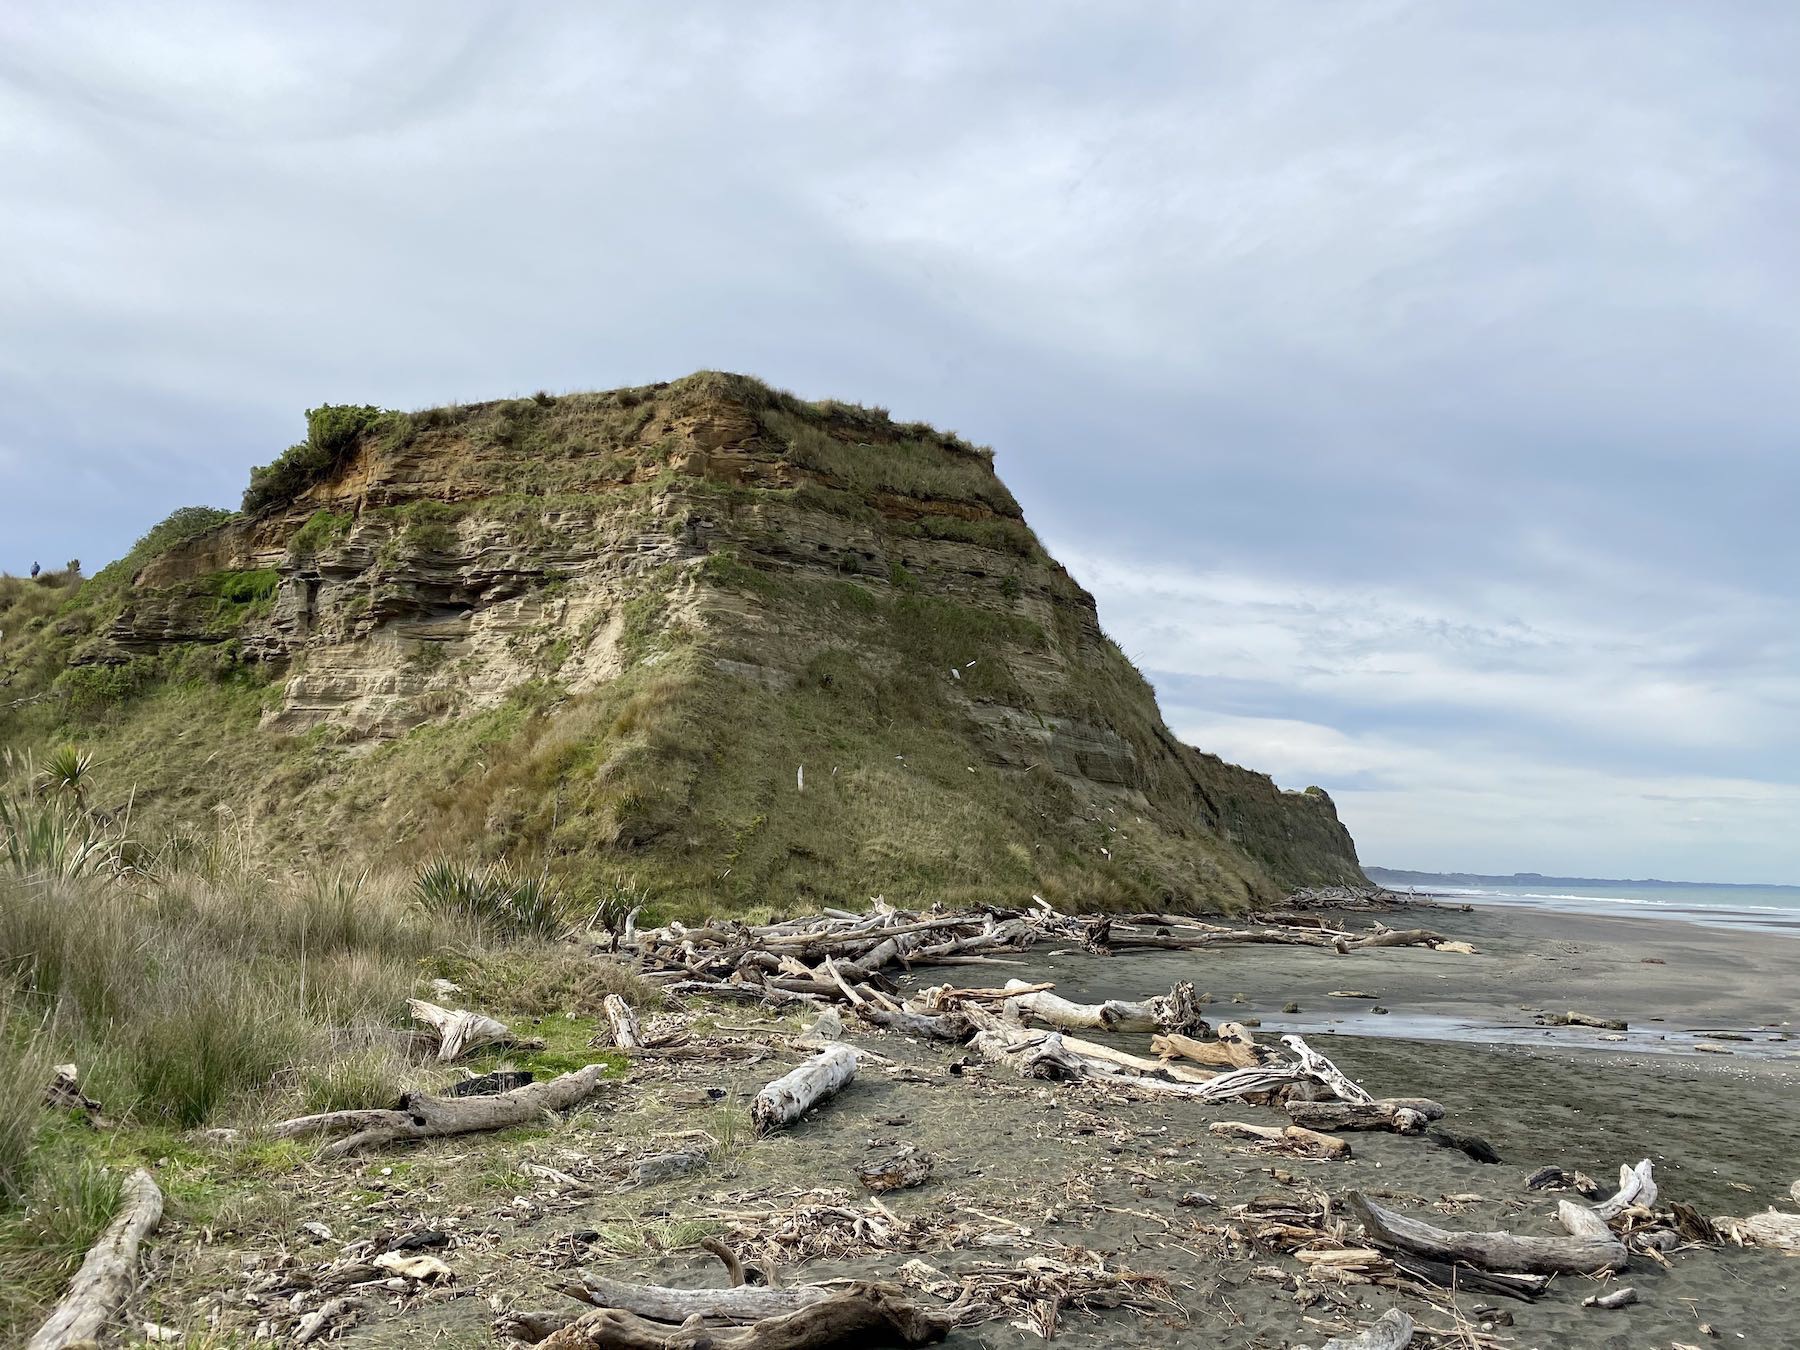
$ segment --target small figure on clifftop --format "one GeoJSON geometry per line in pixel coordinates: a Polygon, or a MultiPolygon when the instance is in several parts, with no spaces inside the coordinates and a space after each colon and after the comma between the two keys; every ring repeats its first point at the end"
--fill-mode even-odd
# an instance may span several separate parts
{"type": "Polygon", "coordinates": [[[31,577],[35,579],[39,576],[41,569],[40,564],[35,560],[31,566],[30,573],[31,577]]]}

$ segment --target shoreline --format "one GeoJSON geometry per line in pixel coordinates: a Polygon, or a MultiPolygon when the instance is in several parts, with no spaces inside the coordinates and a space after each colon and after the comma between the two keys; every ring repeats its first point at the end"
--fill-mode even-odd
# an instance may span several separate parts
{"type": "Polygon", "coordinates": [[[1162,953],[1121,953],[1102,963],[1050,956],[1042,967],[1064,995],[1081,1000],[1136,996],[1131,989],[1166,987],[1172,978],[1187,978],[1213,997],[1211,1021],[1257,1018],[1263,1031],[1594,1051],[1601,1054],[1673,1056],[1800,1071],[1800,1025],[1795,1024],[1791,992],[1795,934],[1696,925],[1638,914],[1593,914],[1520,906],[1422,902],[1404,904],[1386,920],[1395,927],[1416,921],[1477,947],[1473,957],[1412,948],[1372,949],[1341,958],[1328,950],[1285,947],[1234,947],[1228,963],[1208,954],[1183,964],[1162,953]],[[1625,1031],[1535,1024],[1532,1014],[1575,1012],[1627,1022],[1625,1031]],[[1332,990],[1374,993],[1374,999],[1331,998],[1332,990]],[[1749,1036],[1747,1042],[1704,1035],[1749,1036]]]}
{"type": "Polygon", "coordinates": [[[1629,918],[1718,929],[1800,937],[1800,909],[1788,906],[1747,904],[1732,906],[1677,902],[1634,897],[1544,893],[1518,894],[1478,889],[1399,890],[1387,885],[1379,888],[1402,904],[1458,908],[1468,905],[1484,908],[1519,909],[1537,913],[1629,918]]]}

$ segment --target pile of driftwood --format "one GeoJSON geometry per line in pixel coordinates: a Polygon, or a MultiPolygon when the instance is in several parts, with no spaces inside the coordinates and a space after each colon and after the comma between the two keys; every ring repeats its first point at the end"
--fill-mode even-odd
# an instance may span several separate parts
{"type": "Polygon", "coordinates": [[[1414,946],[1466,953],[1474,949],[1425,929],[1396,930],[1377,923],[1365,931],[1334,927],[1318,915],[1284,914],[1250,926],[1215,924],[1192,917],[1148,914],[1094,917],[1067,916],[1040,902],[1026,911],[983,908],[948,913],[900,910],[877,900],[868,914],[829,910],[817,915],[759,927],[732,920],[640,930],[629,925],[621,939],[622,948],[635,954],[646,974],[674,994],[693,993],[779,1005],[801,1003],[824,1005],[843,1001],[851,988],[867,985],[882,995],[883,973],[896,968],[1005,963],[1005,956],[1042,944],[1075,945],[1099,953],[1132,949],[1201,950],[1245,943],[1315,946],[1347,953],[1368,948],[1414,946]]]}
{"type": "MultiPolygon", "coordinates": [[[[952,1045],[964,1053],[949,1065],[952,1075],[980,1062],[1029,1078],[1091,1085],[1126,1097],[1163,1096],[1208,1103],[1236,1100],[1284,1107],[1292,1122],[1279,1130],[1236,1124],[1219,1131],[1281,1149],[1330,1158],[1350,1157],[1350,1145],[1321,1131],[1382,1129],[1413,1135],[1444,1114],[1442,1106],[1423,1098],[1376,1099],[1297,1035],[1282,1036],[1283,1049],[1258,1044],[1247,1027],[1227,1022],[1216,1040],[1199,1039],[1209,1029],[1198,1013],[1191,984],[1179,983],[1166,994],[1135,1001],[1078,1004],[1055,996],[1048,985],[1013,980],[998,988],[929,987],[902,1000],[866,979],[853,984],[832,957],[824,956],[820,966],[850,1014],[880,1030],[952,1045]],[[1073,1033],[1090,1029],[1155,1031],[1147,1056],[1073,1033]]],[[[751,1118],[759,1133],[790,1126],[853,1083],[863,1058],[874,1053],[841,1043],[843,1020],[830,1008],[802,1042],[819,1048],[813,1058],[762,1088],[751,1104],[751,1118]]]]}
{"type": "MultiPolygon", "coordinates": [[[[1680,1201],[1665,1209],[1657,1207],[1658,1191],[1648,1159],[1634,1166],[1621,1166],[1617,1192],[1594,1203],[1559,1200],[1554,1220],[1565,1232],[1555,1236],[1505,1231],[1455,1231],[1386,1209],[1354,1189],[1337,1202],[1321,1194],[1290,1200],[1261,1200],[1235,1207],[1226,1222],[1198,1227],[1255,1250],[1279,1251],[1293,1256],[1303,1269],[1298,1274],[1277,1266],[1260,1267],[1255,1274],[1284,1284],[1306,1306],[1323,1287],[1351,1284],[1378,1286],[1445,1305],[1452,1289],[1473,1289],[1528,1301],[1544,1293],[1557,1275],[1607,1277],[1623,1272],[1635,1254],[1665,1265],[1668,1252],[1726,1241],[1731,1220],[1708,1220],[1680,1201]],[[1353,1239],[1351,1220],[1361,1228],[1353,1239]]],[[[1638,1301],[1635,1288],[1616,1286],[1583,1300],[1586,1307],[1615,1311],[1638,1301]]],[[[1343,1344],[1406,1346],[1411,1336],[1396,1324],[1376,1323],[1367,1342],[1347,1341],[1343,1344]]],[[[1531,1177],[1531,1189],[1561,1188],[1571,1177],[1551,1167],[1531,1177]]]]}
{"type": "MultiPolygon", "coordinates": [[[[1081,1081],[1129,1094],[1173,1096],[1209,1103],[1236,1099],[1289,1105],[1297,1113],[1279,1146],[1324,1149],[1348,1157],[1348,1145],[1318,1139],[1318,1127],[1416,1132],[1443,1110],[1424,1100],[1376,1101],[1298,1037],[1285,1037],[1286,1052],[1259,1045],[1244,1027],[1228,1022],[1214,1040],[1192,985],[1186,982],[1144,1000],[1078,1004],[1056,996],[1051,985],[1010,981],[998,988],[935,986],[902,998],[889,972],[928,965],[1009,964],[1001,954],[1054,942],[1102,953],[1131,948],[1196,950],[1242,942],[1323,946],[1342,952],[1403,944],[1468,950],[1426,930],[1340,930],[1311,915],[1285,915],[1283,923],[1237,928],[1174,915],[1071,918],[1040,902],[1028,911],[984,909],[947,913],[906,912],[878,902],[869,915],[836,911],[762,927],[729,921],[626,931],[622,943],[669,993],[747,1000],[778,1007],[802,1005],[854,1017],[876,1029],[967,1048],[972,1057],[1032,1078],[1081,1081]],[[1080,1036],[1079,1032],[1152,1033],[1151,1058],[1080,1036]]],[[[854,1080],[860,1054],[845,1045],[825,1045],[815,1059],[765,1087],[751,1107],[756,1127],[763,1132],[791,1124],[854,1080]]],[[[640,1044],[636,1024],[614,1020],[614,1042],[628,1051],[640,1044]]]]}

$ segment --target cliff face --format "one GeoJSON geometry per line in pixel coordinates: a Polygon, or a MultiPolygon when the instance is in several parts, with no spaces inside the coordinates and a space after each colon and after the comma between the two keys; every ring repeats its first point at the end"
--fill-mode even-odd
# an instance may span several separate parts
{"type": "MultiPolygon", "coordinates": [[[[1323,792],[1281,793],[1269,779],[1178,743],[1161,722],[1151,690],[1100,628],[1092,598],[1040,547],[983,449],[844,404],[806,404],[741,377],[707,374],[644,389],[513,401],[372,420],[297,494],[185,540],[137,570],[108,624],[74,659],[94,667],[167,669],[169,652],[214,649],[261,685],[254,722],[227,734],[268,747],[273,781],[181,791],[193,804],[252,803],[274,839],[297,850],[419,851],[469,845],[544,858],[574,872],[623,867],[690,907],[977,894],[1154,908],[1272,898],[1293,884],[1362,881],[1352,843],[1323,792]]],[[[128,727],[130,711],[113,709],[106,725],[128,727]]]]}

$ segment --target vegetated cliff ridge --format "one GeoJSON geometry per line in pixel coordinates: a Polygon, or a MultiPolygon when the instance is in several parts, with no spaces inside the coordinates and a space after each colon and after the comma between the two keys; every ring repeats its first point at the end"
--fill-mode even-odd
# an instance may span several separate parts
{"type": "Polygon", "coordinates": [[[308,441],[256,474],[243,512],[135,554],[0,652],[0,678],[49,692],[0,732],[41,739],[73,731],[94,742],[118,789],[135,784],[138,812],[193,824],[225,809],[284,849],[327,857],[412,856],[472,846],[584,875],[622,868],[678,909],[973,897],[1161,909],[1271,900],[1295,884],[1363,882],[1351,841],[1324,792],[1283,793],[1267,778],[1178,743],[1161,721],[1150,688],[1100,627],[1092,598],[1041,548],[982,448],[872,409],[801,401],[743,377],[708,372],[664,385],[396,414],[341,408],[315,410],[308,441]]]}

